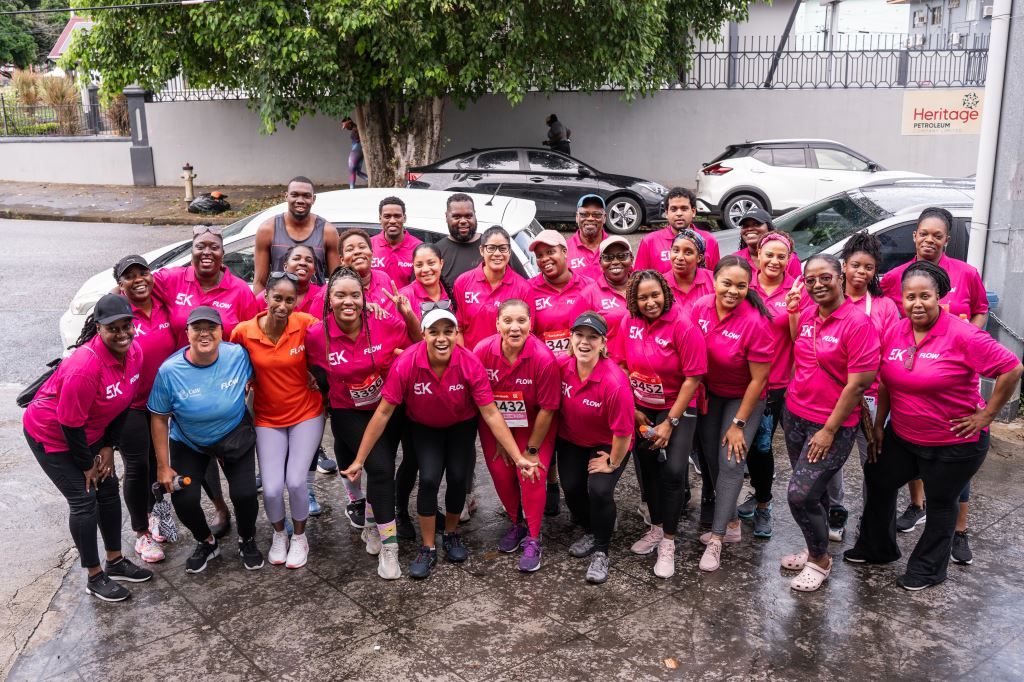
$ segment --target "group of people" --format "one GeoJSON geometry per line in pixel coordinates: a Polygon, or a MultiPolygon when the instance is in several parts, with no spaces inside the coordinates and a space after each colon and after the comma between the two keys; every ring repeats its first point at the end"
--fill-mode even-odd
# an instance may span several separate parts
{"type": "Polygon", "coordinates": [[[677,187],[665,199],[666,226],[646,235],[635,251],[626,238],[604,234],[605,201],[593,193],[579,199],[575,235],[543,230],[529,242],[540,274],[527,280],[502,226],[478,232],[473,198],[461,193],[447,198],[448,238],[424,244],[405,230],[405,205],[397,196],[380,201],[380,235],[352,228],[340,233],[312,212],[316,189],[303,177],[287,185],[288,212],[258,227],[253,287],[224,268],[221,230],[203,225],[193,230],[191,265],[152,270],[141,256],[126,255],[112,269],[117,289],[99,300],[75,348],[40,389],[24,415],[25,437],[42,468],[69,501],[71,530],[92,595],[114,602],[130,596],[120,581],[146,581],[153,573],[122,556],[114,447],[124,458],[124,500],[144,563],[164,558],[152,513],[155,492],[170,491],[175,513],[197,542],[184,570],[198,574],[220,553],[231,517],[210,526],[201,507],[202,491],[225,508],[218,466],[227,480],[243,567],[304,566],[311,550],[304,530],[315,503],[309,484],[326,425],[330,423],[347,512],[384,579],[399,579],[398,541],[420,539],[407,575],[427,579],[441,557],[457,564],[470,556],[458,527],[484,477],[476,468],[476,440],[510,525],[498,544],[527,573],[542,567],[544,516],[559,514],[562,496],[579,534],[568,553],[589,560],[585,580],[598,584],[608,580],[618,483],[632,457],[648,528],[629,551],[654,557],[653,574],[668,579],[676,570],[676,538],[690,499],[689,461],[701,472],[702,572],[728,566],[723,547],[743,541],[743,518],[752,520],[756,538],[772,537],[773,436],[781,422],[791,469],[786,497],[805,542],[779,560],[795,591],[817,591],[832,571],[829,539],[842,539],[846,521],[841,470],[856,444],[864,471],[864,508],[848,563],[885,563],[898,559],[896,499],[901,486],[920,480],[924,492],[913,508],[927,509],[924,531],[898,583],[911,591],[943,582],[950,558],[970,564],[964,500],[989,446],[987,427],[1014,391],[1023,369],[1019,359],[982,331],[987,305],[978,271],[945,255],[952,219],[942,208],[923,211],[915,233],[916,259],[879,279],[880,243],[865,231],[848,238],[841,258],[817,253],[800,265],[791,238],[759,210],[744,215],[738,252],[722,256],[715,236],[694,226],[695,196],[677,187]],[[274,531],[265,557],[255,538],[258,513],[257,461],[266,517],[274,531]],[[997,379],[987,405],[979,395],[978,374],[997,379]],[[101,565],[95,534],[98,525],[107,553],[101,565]],[[754,493],[738,500],[747,474],[754,493]],[[408,506],[416,489],[416,525],[408,506]]]}

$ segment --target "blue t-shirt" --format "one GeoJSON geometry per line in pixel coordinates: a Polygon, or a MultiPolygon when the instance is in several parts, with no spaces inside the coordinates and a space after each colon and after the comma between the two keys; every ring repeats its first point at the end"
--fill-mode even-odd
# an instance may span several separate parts
{"type": "Polygon", "coordinates": [[[185,358],[185,348],[175,352],[159,367],[147,404],[150,412],[171,416],[170,437],[191,447],[212,445],[220,441],[240,423],[246,410],[245,387],[253,373],[251,362],[245,349],[237,344],[221,342],[218,359],[210,366],[198,367],[185,358]]]}

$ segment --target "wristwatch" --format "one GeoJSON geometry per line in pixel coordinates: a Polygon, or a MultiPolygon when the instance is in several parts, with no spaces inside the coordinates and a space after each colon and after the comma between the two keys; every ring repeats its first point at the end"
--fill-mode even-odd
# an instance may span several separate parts
{"type": "Polygon", "coordinates": [[[745,428],[746,424],[746,420],[742,420],[737,418],[733,418],[732,421],[733,424],[742,429],[745,428]]]}
{"type": "Polygon", "coordinates": [[[680,418],[676,417],[674,418],[669,416],[668,420],[671,426],[674,427],[678,427],[678,426],[680,422],[680,418]]]}
{"type": "Polygon", "coordinates": [[[537,447],[529,446],[526,449],[527,454],[532,456],[536,456],[538,454],[539,450],[537,447]]]}

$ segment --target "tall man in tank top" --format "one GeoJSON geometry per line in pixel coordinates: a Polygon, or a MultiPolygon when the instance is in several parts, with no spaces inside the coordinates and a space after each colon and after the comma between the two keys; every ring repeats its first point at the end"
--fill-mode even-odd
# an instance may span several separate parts
{"type": "Polygon", "coordinates": [[[265,221],[257,230],[255,242],[253,292],[258,294],[264,290],[270,272],[283,270],[285,252],[294,245],[301,244],[311,247],[316,257],[316,272],[312,281],[318,284],[324,284],[330,272],[340,264],[338,232],[321,217],[311,213],[316,198],[314,184],[307,177],[299,176],[289,181],[286,193],[287,211],[265,221]]]}

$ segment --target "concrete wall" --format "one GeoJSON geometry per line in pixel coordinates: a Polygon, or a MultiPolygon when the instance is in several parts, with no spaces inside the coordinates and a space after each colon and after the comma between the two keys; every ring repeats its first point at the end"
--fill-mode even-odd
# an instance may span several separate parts
{"type": "Polygon", "coordinates": [[[130,139],[101,137],[91,138],[0,138],[0,180],[38,182],[120,185],[132,185],[132,176],[129,158],[130,139]]]}

